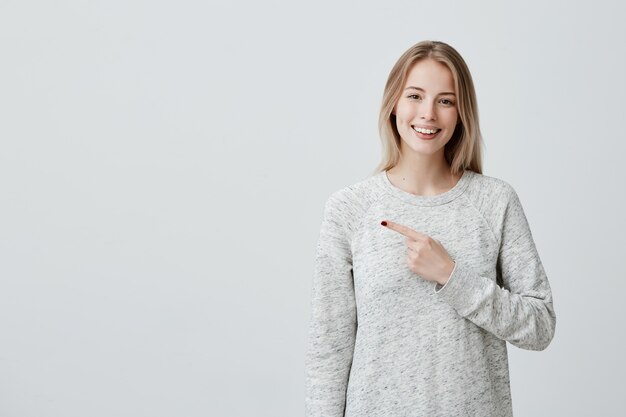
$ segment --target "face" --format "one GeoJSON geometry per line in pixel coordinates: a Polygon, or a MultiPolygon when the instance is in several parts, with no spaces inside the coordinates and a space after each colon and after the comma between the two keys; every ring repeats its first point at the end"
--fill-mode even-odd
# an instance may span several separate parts
{"type": "Polygon", "coordinates": [[[402,139],[401,144],[402,155],[410,152],[431,156],[443,157],[444,147],[451,138],[457,124],[458,119],[457,100],[455,95],[454,80],[451,72],[447,66],[431,59],[425,59],[416,63],[410,71],[403,92],[395,106],[393,112],[396,116],[396,125],[402,139]],[[417,132],[415,128],[425,128],[429,131],[417,132]],[[430,133],[434,129],[436,133],[430,133]]]}

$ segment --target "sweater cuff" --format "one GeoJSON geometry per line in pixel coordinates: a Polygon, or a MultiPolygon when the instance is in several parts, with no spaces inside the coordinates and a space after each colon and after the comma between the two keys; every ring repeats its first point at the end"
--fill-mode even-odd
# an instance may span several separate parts
{"type": "Polygon", "coordinates": [[[436,297],[440,297],[453,307],[460,315],[466,316],[476,309],[484,297],[485,292],[488,291],[488,287],[496,285],[493,281],[479,275],[475,274],[473,270],[462,262],[455,261],[456,265],[448,281],[444,286],[436,285],[435,288],[436,297]]]}
{"type": "Polygon", "coordinates": [[[456,261],[454,261],[454,265],[453,270],[450,275],[447,281],[444,285],[439,284],[441,283],[436,282],[434,288],[434,292],[436,293],[438,292],[448,284],[453,277],[456,269],[457,265],[456,261]]]}

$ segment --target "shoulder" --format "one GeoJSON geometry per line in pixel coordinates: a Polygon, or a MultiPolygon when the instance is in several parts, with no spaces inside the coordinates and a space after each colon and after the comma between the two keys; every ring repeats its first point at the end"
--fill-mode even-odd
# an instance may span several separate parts
{"type": "Polygon", "coordinates": [[[478,188],[486,193],[494,192],[503,193],[509,193],[514,192],[514,187],[507,181],[501,178],[489,175],[478,173],[472,171],[473,177],[473,182],[474,187],[478,188]]]}
{"type": "Polygon", "coordinates": [[[379,183],[380,177],[376,174],[362,178],[355,182],[343,186],[331,192],[328,196],[325,203],[324,208],[325,217],[330,217],[343,224],[348,230],[355,230],[357,223],[372,204],[382,197],[383,193],[379,183]]]}
{"type": "Polygon", "coordinates": [[[376,181],[375,180],[376,175],[371,175],[363,178],[353,183],[345,185],[340,188],[336,189],[330,193],[330,197],[334,198],[343,199],[352,199],[366,196],[366,194],[370,193],[376,181]]]}
{"type": "Polygon", "coordinates": [[[375,174],[364,177],[353,183],[345,185],[340,188],[336,189],[330,193],[325,204],[334,206],[357,210],[366,206],[368,206],[381,197],[380,178],[380,174],[375,174]]]}
{"type": "Polygon", "coordinates": [[[480,208],[487,208],[487,207],[504,209],[511,204],[519,202],[517,193],[513,185],[504,179],[484,174],[478,173],[472,171],[472,180],[468,186],[467,195],[473,204],[480,208]]]}
{"type": "Polygon", "coordinates": [[[474,172],[465,195],[470,205],[473,206],[490,227],[498,244],[510,240],[512,236],[516,236],[525,229],[526,219],[523,208],[517,193],[513,185],[504,179],[488,175],[480,174],[474,172]]]}

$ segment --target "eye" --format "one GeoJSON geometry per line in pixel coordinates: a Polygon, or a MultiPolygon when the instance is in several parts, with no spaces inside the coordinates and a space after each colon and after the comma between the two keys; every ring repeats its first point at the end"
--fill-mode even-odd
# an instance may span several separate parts
{"type": "Polygon", "coordinates": [[[443,104],[450,105],[455,105],[453,104],[455,103],[450,100],[446,99],[442,99],[442,102],[447,102],[443,104]]]}
{"type": "Polygon", "coordinates": [[[419,97],[419,95],[413,94],[406,97],[410,98],[415,97],[419,97]]]}

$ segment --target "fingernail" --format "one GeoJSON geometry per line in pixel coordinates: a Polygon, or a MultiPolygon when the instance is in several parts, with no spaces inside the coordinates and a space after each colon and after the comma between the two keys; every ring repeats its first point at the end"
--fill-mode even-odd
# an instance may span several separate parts
{"type": "Polygon", "coordinates": [[[386,226],[387,224],[387,222],[386,221],[382,221],[381,224],[381,225],[386,226]]]}

